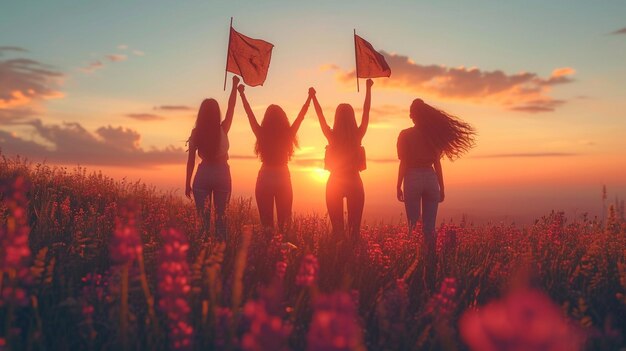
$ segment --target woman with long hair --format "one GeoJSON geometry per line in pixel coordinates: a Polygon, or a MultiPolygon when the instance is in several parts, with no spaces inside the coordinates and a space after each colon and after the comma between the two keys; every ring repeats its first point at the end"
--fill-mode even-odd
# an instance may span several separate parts
{"type": "Polygon", "coordinates": [[[306,114],[310,101],[310,97],[306,100],[293,124],[290,124],[286,114],[280,106],[272,104],[267,107],[261,124],[258,123],[246,97],[243,83],[238,89],[252,130],[256,137],[255,152],[262,162],[258,175],[255,190],[255,195],[261,223],[267,229],[274,227],[274,206],[276,207],[277,219],[279,229],[284,232],[291,220],[291,215],[293,200],[293,194],[288,163],[294,152],[294,148],[297,144],[297,132],[306,114]]]}
{"type": "Polygon", "coordinates": [[[348,235],[351,240],[358,240],[360,236],[360,227],[364,205],[364,193],[363,184],[359,172],[366,168],[365,151],[361,144],[368,127],[371,101],[371,88],[374,82],[369,78],[366,83],[366,90],[361,125],[357,126],[354,110],[351,105],[343,103],[337,106],[332,130],[328,125],[316,96],[316,91],[310,87],[309,94],[312,98],[322,131],[328,142],[325,157],[325,168],[330,171],[326,189],[326,202],[329,216],[334,234],[340,236],[344,235],[343,199],[346,198],[348,218],[348,235]]]}
{"type": "Polygon", "coordinates": [[[224,121],[221,121],[221,115],[219,105],[215,99],[206,99],[202,102],[198,112],[196,122],[189,138],[189,152],[187,166],[185,195],[190,199],[192,191],[197,211],[202,221],[202,232],[209,232],[211,204],[215,206],[215,225],[217,238],[222,241],[226,240],[225,210],[231,194],[231,180],[230,169],[227,161],[229,148],[228,133],[232,124],[236,99],[236,88],[240,79],[234,75],[226,113],[224,121]],[[195,164],[196,152],[202,161],[198,166],[192,188],[191,179],[195,164]]]}
{"type": "Polygon", "coordinates": [[[428,284],[434,284],[435,254],[436,234],[435,227],[438,204],[445,199],[444,183],[441,162],[442,156],[447,156],[450,160],[454,160],[466,152],[474,145],[475,131],[472,126],[445,112],[428,105],[420,99],[415,99],[412,103],[410,109],[410,117],[415,125],[400,132],[397,142],[397,151],[400,162],[397,180],[397,197],[399,201],[404,202],[410,231],[414,230],[418,220],[422,217],[424,239],[423,254],[426,264],[426,279],[428,284]]]}

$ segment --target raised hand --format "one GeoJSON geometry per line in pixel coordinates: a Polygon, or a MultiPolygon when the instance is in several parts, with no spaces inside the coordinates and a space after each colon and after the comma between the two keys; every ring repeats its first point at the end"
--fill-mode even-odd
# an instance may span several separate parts
{"type": "Polygon", "coordinates": [[[309,96],[312,97],[316,95],[316,92],[314,88],[312,87],[310,87],[309,90],[309,96]]]}
{"type": "Polygon", "coordinates": [[[234,75],[232,79],[233,81],[233,87],[237,87],[240,81],[240,78],[238,76],[234,75]]]}
{"type": "Polygon", "coordinates": [[[367,88],[371,88],[374,83],[372,79],[367,79],[366,82],[366,86],[367,88]]]}
{"type": "Polygon", "coordinates": [[[237,86],[239,87],[237,88],[240,93],[240,94],[244,94],[245,86],[246,85],[241,84],[237,86]]]}

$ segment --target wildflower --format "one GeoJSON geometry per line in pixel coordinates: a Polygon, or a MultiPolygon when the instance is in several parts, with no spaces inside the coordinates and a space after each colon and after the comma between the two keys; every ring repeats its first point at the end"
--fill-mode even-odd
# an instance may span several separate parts
{"type": "Polygon", "coordinates": [[[319,264],[317,258],[311,254],[306,254],[301,263],[299,272],[296,278],[296,285],[300,286],[309,287],[317,283],[319,271],[319,264]]]}
{"type": "Polygon", "coordinates": [[[489,303],[481,309],[464,312],[459,322],[461,338],[474,350],[579,350],[584,340],[582,333],[567,320],[562,315],[559,307],[552,302],[544,293],[534,290],[521,290],[513,293],[501,300],[489,303]]]}
{"type": "Polygon", "coordinates": [[[28,244],[30,229],[28,225],[26,208],[27,204],[26,192],[28,185],[22,176],[16,178],[9,184],[1,184],[0,189],[4,195],[3,204],[8,210],[8,216],[6,220],[0,227],[0,269],[0,274],[4,274],[7,272],[14,272],[8,276],[12,277],[9,282],[5,282],[2,288],[0,299],[0,304],[7,302],[23,306],[27,305],[29,300],[25,289],[31,282],[30,265],[31,255],[31,251],[28,244]]]}
{"type": "Polygon", "coordinates": [[[274,350],[279,351],[284,350],[288,350],[288,338],[291,332],[291,326],[284,324],[281,318],[277,316],[268,313],[263,299],[258,301],[249,301],[244,305],[243,312],[245,317],[250,323],[249,331],[243,335],[241,345],[244,350],[256,351],[269,350],[274,350]]]}
{"type": "Polygon", "coordinates": [[[126,222],[122,224],[122,220],[118,217],[115,218],[115,229],[109,245],[109,253],[112,263],[121,265],[129,264],[135,261],[137,257],[137,255],[142,254],[142,246],[139,234],[136,228],[136,221],[133,212],[126,213],[126,222]]]}
{"type": "Polygon", "coordinates": [[[166,314],[169,333],[170,348],[174,350],[190,350],[192,346],[193,329],[190,323],[190,317],[191,309],[187,301],[188,296],[191,290],[189,266],[187,262],[187,252],[189,247],[184,236],[178,231],[174,229],[170,229],[162,232],[164,244],[160,252],[158,271],[159,282],[158,287],[160,298],[158,306],[166,314]]]}
{"type": "Polygon", "coordinates": [[[307,336],[307,350],[313,351],[358,350],[364,350],[361,328],[358,322],[356,308],[349,293],[343,292],[337,292],[332,294],[319,296],[313,303],[313,315],[310,327],[307,336]]]}
{"type": "Polygon", "coordinates": [[[426,313],[432,316],[436,319],[444,319],[450,317],[456,307],[456,279],[449,277],[443,280],[439,292],[430,299],[426,307],[426,313]]]}

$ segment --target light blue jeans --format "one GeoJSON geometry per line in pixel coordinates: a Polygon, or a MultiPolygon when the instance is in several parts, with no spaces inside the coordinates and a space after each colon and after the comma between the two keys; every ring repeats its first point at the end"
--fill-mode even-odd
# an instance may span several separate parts
{"type": "Polygon", "coordinates": [[[203,162],[199,164],[193,183],[193,191],[195,204],[202,221],[203,226],[202,230],[208,232],[210,225],[211,204],[214,203],[215,210],[216,214],[215,219],[216,234],[219,240],[226,240],[226,233],[225,212],[227,204],[230,198],[231,190],[231,178],[229,166],[225,163],[217,164],[211,164],[203,162]]]}
{"type": "Polygon", "coordinates": [[[440,191],[436,173],[433,168],[427,167],[422,168],[411,168],[407,169],[404,179],[404,202],[410,230],[413,230],[421,215],[422,219],[424,235],[426,240],[434,239],[435,232],[436,218],[440,196],[440,191]]]}

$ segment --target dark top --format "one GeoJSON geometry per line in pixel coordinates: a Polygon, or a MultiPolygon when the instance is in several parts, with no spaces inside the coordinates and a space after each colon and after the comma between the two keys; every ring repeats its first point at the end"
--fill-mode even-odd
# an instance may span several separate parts
{"type": "Polygon", "coordinates": [[[263,150],[259,152],[259,156],[263,164],[269,166],[282,166],[287,165],[290,158],[289,151],[290,147],[291,147],[290,143],[294,143],[292,137],[280,143],[275,141],[274,142],[264,143],[264,138],[271,138],[275,136],[270,133],[264,134],[262,130],[257,136],[257,140],[260,144],[264,144],[263,150]]]}
{"type": "Polygon", "coordinates": [[[414,168],[431,167],[439,156],[439,152],[435,149],[426,137],[422,133],[422,131],[415,127],[414,127],[403,130],[399,135],[397,142],[397,148],[398,158],[406,163],[406,168],[414,168]]]}
{"type": "Polygon", "coordinates": [[[333,141],[334,135],[330,139],[329,145],[326,146],[325,159],[325,169],[329,170],[332,173],[340,173],[344,174],[351,173],[358,173],[358,172],[366,169],[366,164],[365,149],[360,144],[350,145],[346,145],[343,143],[338,143],[333,141]]]}

